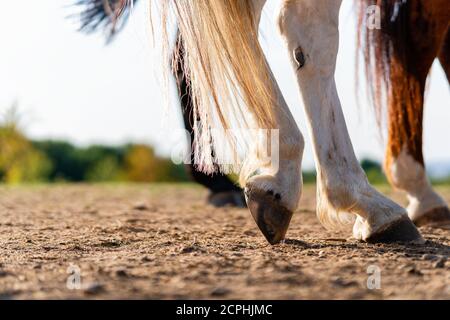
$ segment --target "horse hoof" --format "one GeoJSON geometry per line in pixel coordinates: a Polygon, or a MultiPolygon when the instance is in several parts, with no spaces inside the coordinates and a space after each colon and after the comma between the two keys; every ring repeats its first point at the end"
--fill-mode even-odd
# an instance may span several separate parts
{"type": "Polygon", "coordinates": [[[280,202],[280,196],[270,191],[266,191],[255,189],[245,191],[245,193],[248,207],[256,223],[268,242],[272,245],[276,244],[284,240],[288,228],[293,214],[293,212],[285,208],[280,202]]]}
{"type": "Polygon", "coordinates": [[[365,241],[369,243],[391,243],[398,242],[422,244],[425,242],[420,233],[414,224],[407,216],[403,216],[403,217],[395,221],[378,231],[368,237],[365,241]]]}
{"type": "Polygon", "coordinates": [[[242,191],[226,191],[224,192],[220,192],[212,193],[209,195],[207,200],[209,204],[219,208],[222,207],[228,207],[226,206],[241,208],[245,208],[246,204],[244,195],[242,191]]]}
{"type": "Polygon", "coordinates": [[[431,210],[417,218],[412,221],[419,227],[426,226],[435,228],[450,229],[450,211],[448,207],[440,207],[431,210]]]}

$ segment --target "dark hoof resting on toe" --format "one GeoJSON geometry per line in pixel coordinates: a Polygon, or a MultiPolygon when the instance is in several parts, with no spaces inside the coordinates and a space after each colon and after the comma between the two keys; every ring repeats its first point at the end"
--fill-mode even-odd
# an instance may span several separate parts
{"type": "Polygon", "coordinates": [[[275,194],[271,191],[254,190],[247,190],[246,193],[247,205],[253,217],[259,228],[269,243],[273,245],[278,243],[284,240],[293,212],[290,211],[283,206],[280,202],[281,198],[279,194],[275,194]]]}
{"type": "Polygon", "coordinates": [[[242,191],[225,191],[227,192],[223,192],[211,193],[208,197],[208,203],[216,207],[225,207],[229,206],[233,207],[244,208],[246,207],[246,204],[244,195],[242,191]]]}
{"type": "Polygon", "coordinates": [[[441,208],[436,208],[430,211],[418,218],[413,221],[417,227],[427,226],[437,228],[450,229],[450,212],[449,208],[445,207],[439,207],[441,208]]]}
{"type": "Polygon", "coordinates": [[[366,242],[371,243],[383,243],[404,242],[408,242],[423,243],[424,241],[414,223],[406,216],[398,220],[387,226],[383,229],[378,231],[367,239],[366,238],[366,242]]]}

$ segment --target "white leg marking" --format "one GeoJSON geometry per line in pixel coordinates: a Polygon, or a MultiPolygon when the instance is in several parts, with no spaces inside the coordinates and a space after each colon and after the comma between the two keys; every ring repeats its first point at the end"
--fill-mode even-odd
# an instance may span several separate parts
{"type": "Polygon", "coordinates": [[[297,70],[297,78],[304,102],[311,137],[312,137],[318,176],[318,217],[325,226],[332,227],[340,224],[353,223],[355,214],[357,219],[352,232],[356,238],[364,240],[377,233],[381,232],[394,223],[406,217],[406,210],[379,193],[371,187],[355,156],[345,122],[338,95],[334,78],[336,59],[339,41],[338,19],[341,0],[324,1],[310,0],[295,1],[285,0],[282,5],[279,17],[279,28],[292,58],[293,67],[297,70]],[[349,213],[353,214],[353,219],[348,219],[349,213]]]}
{"type": "MultiPolygon", "coordinates": [[[[300,197],[302,184],[301,173],[301,162],[303,154],[304,144],[304,139],[283,97],[274,77],[272,76],[274,87],[277,92],[278,100],[275,108],[280,140],[279,143],[279,165],[277,169],[270,166],[256,167],[254,159],[249,159],[248,163],[253,165],[244,165],[241,174],[241,185],[265,191],[272,191],[280,195],[280,201],[285,208],[292,212],[297,209],[300,197]]],[[[265,0],[254,0],[255,15],[259,21],[265,0]]],[[[252,157],[257,156],[254,153],[252,157]]]]}
{"type": "Polygon", "coordinates": [[[406,192],[409,202],[408,208],[407,209],[409,217],[414,221],[434,209],[448,207],[444,199],[435,192],[427,176],[423,165],[418,162],[407,152],[406,148],[404,148],[400,154],[392,163],[391,167],[386,169],[390,170],[390,174],[393,185],[397,188],[406,192]]]}

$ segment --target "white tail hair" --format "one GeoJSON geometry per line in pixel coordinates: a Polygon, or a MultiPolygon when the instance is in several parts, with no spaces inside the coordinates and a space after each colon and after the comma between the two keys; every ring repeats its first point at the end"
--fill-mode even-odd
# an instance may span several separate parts
{"type": "MultiPolygon", "coordinates": [[[[258,128],[272,129],[276,127],[274,112],[276,98],[270,73],[264,54],[258,42],[258,19],[255,15],[252,1],[248,0],[161,0],[160,14],[163,30],[167,30],[169,10],[173,10],[179,29],[179,36],[184,48],[183,53],[185,72],[190,81],[193,96],[195,141],[194,145],[196,157],[195,161],[200,170],[212,172],[219,168],[225,171],[229,170],[231,164],[234,171],[236,163],[223,165],[218,159],[217,148],[211,148],[225,141],[217,141],[211,134],[211,128],[225,130],[237,125],[241,128],[253,129],[258,128]]],[[[164,57],[169,58],[167,31],[164,32],[164,57]]],[[[227,142],[233,144],[232,138],[227,142]]]]}
{"type": "MultiPolygon", "coordinates": [[[[187,76],[194,106],[193,125],[195,132],[195,161],[199,168],[206,172],[218,170],[238,172],[244,166],[251,171],[247,156],[245,166],[241,155],[250,153],[258,162],[258,131],[252,129],[276,129],[274,111],[279,97],[275,97],[271,75],[263,53],[258,41],[258,31],[259,13],[253,6],[258,0],[159,0],[150,3],[159,3],[159,18],[152,21],[161,21],[163,61],[165,66],[169,66],[169,51],[168,22],[169,12],[173,11],[179,28],[179,43],[185,50],[175,50],[176,53],[183,52],[181,57],[174,57],[172,67],[176,69],[183,64],[185,70],[181,70],[187,76]],[[241,129],[230,134],[224,131],[229,128],[251,129],[240,135],[241,129]],[[237,139],[239,142],[241,154],[237,152],[237,139]],[[184,59],[184,64],[177,63],[178,59],[184,59]]],[[[75,0],[74,4],[82,9],[78,16],[80,20],[80,30],[89,33],[105,28],[109,42],[126,22],[137,0],[75,0]]],[[[163,67],[166,98],[168,93],[169,68],[163,67]]],[[[153,22],[152,29],[154,35],[157,28],[153,22]]]]}

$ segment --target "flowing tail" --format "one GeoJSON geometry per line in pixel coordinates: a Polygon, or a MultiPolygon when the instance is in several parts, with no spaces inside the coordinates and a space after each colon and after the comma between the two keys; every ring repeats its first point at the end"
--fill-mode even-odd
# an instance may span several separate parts
{"type": "MultiPolygon", "coordinates": [[[[255,15],[252,1],[236,0],[222,0],[218,1],[202,0],[163,1],[161,22],[166,23],[170,7],[175,14],[179,29],[179,35],[184,49],[185,73],[190,80],[194,105],[194,128],[196,135],[195,147],[196,163],[202,171],[208,172],[215,171],[214,163],[218,163],[221,170],[237,169],[234,163],[224,163],[219,154],[211,153],[211,145],[216,146],[223,143],[211,135],[211,129],[217,129],[221,132],[232,127],[247,128],[275,128],[274,111],[275,102],[273,86],[266,60],[258,41],[258,19],[255,15]]],[[[227,141],[233,144],[232,137],[227,141]]]]}
{"type": "MultiPolygon", "coordinates": [[[[413,12],[419,1],[415,0],[363,0],[357,1],[358,11],[358,49],[362,50],[368,91],[375,107],[378,124],[382,129],[383,119],[387,117],[389,130],[388,146],[385,165],[386,169],[390,166],[389,162],[400,154],[404,147],[419,162],[423,164],[422,143],[423,95],[427,71],[421,70],[419,61],[411,61],[411,51],[414,46],[411,41],[414,33],[411,21],[413,12]]],[[[386,171],[389,179],[389,170],[386,171]]]]}
{"type": "MultiPolygon", "coordinates": [[[[252,1],[242,0],[160,0],[158,9],[159,18],[152,17],[154,30],[156,21],[160,21],[162,25],[163,55],[166,65],[170,65],[169,39],[167,30],[170,13],[173,12],[178,24],[180,42],[185,50],[174,50],[183,52],[184,57],[175,57],[172,67],[177,69],[176,59],[184,59],[184,71],[191,85],[194,107],[194,124],[195,138],[194,145],[196,157],[195,162],[199,169],[205,172],[213,172],[219,169],[223,171],[237,171],[240,167],[239,162],[230,162],[230,158],[222,152],[222,156],[212,150],[223,150],[224,141],[214,133],[223,133],[230,128],[258,129],[256,128],[272,129],[276,128],[276,121],[274,117],[274,109],[277,99],[265,57],[258,41],[258,19],[255,15],[252,1]]],[[[127,0],[78,0],[77,4],[85,7],[81,15],[82,25],[81,29],[87,32],[95,31],[102,27],[106,28],[111,38],[129,14],[133,1],[127,0]]],[[[230,147],[236,148],[233,135],[225,134],[225,139],[230,147]]],[[[168,81],[171,70],[167,68],[164,80],[168,81]]]]}

